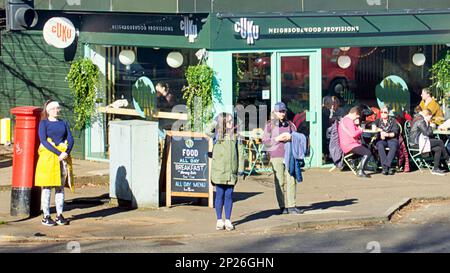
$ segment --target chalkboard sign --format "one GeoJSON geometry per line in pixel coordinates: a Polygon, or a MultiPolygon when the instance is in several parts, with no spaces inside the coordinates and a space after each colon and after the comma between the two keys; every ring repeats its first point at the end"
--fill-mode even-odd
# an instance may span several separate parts
{"type": "Polygon", "coordinates": [[[212,142],[206,134],[187,132],[167,131],[166,146],[168,144],[166,164],[166,206],[171,206],[171,196],[200,197],[204,197],[209,199],[209,206],[212,207],[212,186],[210,182],[210,159],[207,154],[211,149],[212,142]]]}

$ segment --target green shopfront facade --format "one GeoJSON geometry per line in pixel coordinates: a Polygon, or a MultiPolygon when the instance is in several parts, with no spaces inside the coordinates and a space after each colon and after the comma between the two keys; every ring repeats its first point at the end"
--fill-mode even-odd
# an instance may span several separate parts
{"type": "MultiPolygon", "coordinates": [[[[63,5],[62,1],[35,1],[40,16],[38,27],[25,33],[38,35],[46,20],[53,17],[65,17],[70,19],[79,31],[76,48],[77,54],[92,58],[101,69],[104,79],[98,106],[104,107],[119,99],[127,99],[130,105],[126,108],[133,108],[130,86],[139,76],[146,74],[153,82],[169,82],[178,104],[182,104],[181,89],[185,83],[184,72],[187,66],[198,63],[196,54],[201,49],[207,49],[207,62],[214,69],[215,111],[234,111],[238,105],[243,106],[250,120],[253,109],[257,112],[256,121],[246,122],[247,129],[263,128],[273,105],[278,101],[284,101],[290,109],[292,119],[300,117],[303,130],[309,135],[309,155],[307,163],[312,167],[320,167],[327,163],[323,159],[323,133],[322,100],[325,95],[340,95],[342,108],[358,102],[377,104],[376,88],[386,76],[395,75],[402,79],[411,93],[417,93],[418,88],[429,83],[427,70],[440,56],[450,42],[450,11],[447,1],[411,1],[407,4],[386,0],[342,1],[338,4],[327,1],[267,1],[263,0],[247,1],[149,1],[153,4],[130,0],[126,6],[116,1],[110,5],[90,0],[74,6],[63,5]],[[118,56],[122,50],[133,50],[137,59],[129,68],[119,63],[118,56]],[[166,65],[167,55],[173,51],[182,53],[183,63],[178,69],[166,65]],[[412,64],[412,58],[417,51],[425,54],[426,62],[420,66],[412,64]]],[[[98,113],[97,123],[86,131],[84,137],[84,158],[98,160],[107,159],[107,121],[117,118],[136,118],[136,116],[114,115],[98,113]]],[[[412,95],[408,102],[408,111],[415,102],[412,95]]],[[[18,33],[4,33],[4,37],[18,33]]]]}
{"type": "MultiPolygon", "coordinates": [[[[264,75],[270,78],[257,91],[262,92],[261,97],[249,103],[243,102],[244,106],[253,104],[260,105],[261,98],[265,96],[268,112],[277,101],[284,101],[292,112],[291,121],[301,112],[305,112],[307,130],[302,131],[308,135],[310,147],[307,164],[314,167],[323,166],[327,164],[322,155],[325,139],[322,128],[326,127],[322,114],[322,98],[327,95],[337,95],[333,82],[337,79],[344,80],[345,84],[344,93],[348,90],[352,93],[347,96],[340,91],[341,106],[346,109],[359,102],[372,106],[379,106],[375,90],[386,77],[400,75],[410,93],[405,110],[411,113],[413,106],[417,105],[421,87],[430,86],[428,70],[431,66],[447,49],[450,39],[449,33],[450,14],[435,11],[416,14],[408,14],[400,12],[391,14],[379,13],[363,15],[347,12],[340,15],[306,14],[293,13],[282,16],[275,14],[243,14],[219,13],[214,16],[211,28],[220,31],[212,32],[210,57],[212,66],[220,79],[220,84],[224,110],[230,111],[240,102],[236,90],[236,82],[241,82],[236,73],[240,58],[245,60],[253,58],[253,63],[269,62],[270,66],[263,64],[264,75]],[[339,63],[335,59],[347,54],[351,61],[348,68],[342,69],[338,67],[333,70],[346,70],[350,72],[333,72],[330,63],[339,63]],[[424,52],[427,58],[427,65],[417,66],[412,63],[412,58],[416,52],[424,52]],[[396,62],[401,62],[404,69],[396,68],[396,62]],[[351,79],[357,82],[350,84],[351,79]],[[408,74],[401,70],[409,70],[408,74]],[[269,90],[271,96],[265,94],[269,90]],[[242,25],[248,26],[243,30],[242,25]]],[[[263,118],[257,127],[264,128],[263,118]]]]}

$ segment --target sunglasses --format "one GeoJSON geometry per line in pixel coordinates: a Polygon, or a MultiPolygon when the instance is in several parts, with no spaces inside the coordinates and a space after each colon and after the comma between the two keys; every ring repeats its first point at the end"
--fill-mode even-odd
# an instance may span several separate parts
{"type": "Polygon", "coordinates": [[[276,112],[282,113],[286,113],[286,110],[281,110],[279,111],[276,112]]]}

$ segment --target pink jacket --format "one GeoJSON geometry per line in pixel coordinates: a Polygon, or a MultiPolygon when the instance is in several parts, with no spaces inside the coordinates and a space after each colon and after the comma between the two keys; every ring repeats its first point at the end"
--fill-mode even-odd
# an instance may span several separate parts
{"type": "Polygon", "coordinates": [[[340,147],[346,155],[348,153],[354,148],[362,145],[360,141],[360,137],[362,133],[362,130],[355,125],[353,120],[352,120],[348,117],[343,117],[339,123],[338,131],[340,147]]]}

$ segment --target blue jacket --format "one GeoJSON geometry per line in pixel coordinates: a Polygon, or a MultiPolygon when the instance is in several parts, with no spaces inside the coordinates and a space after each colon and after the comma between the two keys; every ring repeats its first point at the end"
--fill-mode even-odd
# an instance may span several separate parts
{"type": "Polygon", "coordinates": [[[301,168],[305,166],[304,159],[306,151],[306,139],[305,135],[294,131],[291,135],[291,142],[286,142],[285,149],[285,155],[284,160],[286,168],[287,167],[289,174],[295,178],[298,183],[303,181],[301,168]]]}

